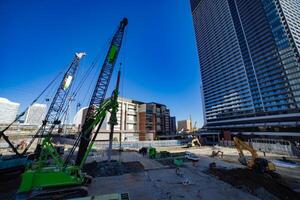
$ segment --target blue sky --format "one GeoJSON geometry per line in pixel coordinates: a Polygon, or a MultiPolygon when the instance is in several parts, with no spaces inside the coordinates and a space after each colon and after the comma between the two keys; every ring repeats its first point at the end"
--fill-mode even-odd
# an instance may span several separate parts
{"type": "MultiPolygon", "coordinates": [[[[99,65],[88,80],[95,80],[105,55],[107,42],[115,31],[120,20],[126,15],[129,22],[122,48],[118,61],[123,63],[121,87],[121,96],[147,102],[156,102],[165,104],[171,109],[171,115],[175,115],[178,120],[188,118],[190,114],[199,124],[203,124],[200,90],[200,74],[194,33],[189,1],[185,0],[176,1],[172,0],[109,0],[67,0],[63,1],[59,0],[0,0],[0,53],[1,57],[0,62],[1,72],[0,97],[4,97],[21,104],[23,110],[59,72],[64,71],[72,59],[75,52],[84,51],[88,54],[82,62],[78,75],[78,79],[96,57],[100,57],[99,65]]],[[[76,100],[84,105],[88,104],[93,83],[87,82],[76,100]]],[[[55,86],[46,95],[50,96],[54,92],[55,86]]],[[[115,82],[115,72],[111,84],[115,82]]]]}

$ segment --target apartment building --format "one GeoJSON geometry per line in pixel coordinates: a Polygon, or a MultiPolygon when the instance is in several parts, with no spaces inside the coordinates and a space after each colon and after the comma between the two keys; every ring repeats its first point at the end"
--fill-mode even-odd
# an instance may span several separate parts
{"type": "Polygon", "coordinates": [[[156,136],[165,135],[167,135],[171,133],[170,120],[170,111],[165,105],[153,102],[149,103],[144,103],[139,105],[139,136],[139,140],[154,140],[156,136]]]}
{"type": "MultiPolygon", "coordinates": [[[[171,133],[171,124],[170,111],[165,105],[157,103],[152,102],[150,103],[146,103],[121,97],[119,97],[118,100],[119,106],[118,110],[117,115],[118,124],[114,126],[114,135],[113,137],[115,141],[125,141],[148,140],[154,140],[156,136],[161,135],[167,135],[171,133]]],[[[110,126],[109,121],[110,117],[110,113],[107,114],[100,129],[100,133],[97,137],[97,140],[108,140],[108,136],[110,131],[110,126]]],[[[73,124],[80,130],[86,114],[87,107],[81,109],[75,116],[73,124]]]]}

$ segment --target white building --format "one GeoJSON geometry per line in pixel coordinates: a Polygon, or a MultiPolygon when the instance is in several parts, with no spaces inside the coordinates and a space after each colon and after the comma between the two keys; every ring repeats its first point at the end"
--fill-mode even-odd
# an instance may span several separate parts
{"type": "Polygon", "coordinates": [[[179,131],[185,131],[189,132],[192,131],[191,122],[191,120],[180,120],[177,122],[177,126],[179,131]]]}
{"type": "MultiPolygon", "coordinates": [[[[138,140],[138,105],[141,103],[136,101],[120,97],[118,97],[118,101],[119,105],[117,115],[118,124],[114,126],[114,137],[113,135],[114,140],[118,140],[119,142],[120,136],[122,141],[127,141],[138,140]]],[[[109,121],[110,117],[110,113],[108,112],[100,129],[100,133],[97,137],[98,140],[108,140],[109,137],[110,127],[109,121]]],[[[85,117],[87,111],[87,107],[84,107],[79,110],[76,114],[74,118],[73,124],[80,130],[81,127],[85,117]]]]}
{"type": "Polygon", "coordinates": [[[1,98],[0,96],[0,124],[6,124],[10,123],[14,121],[17,115],[20,104],[18,103],[12,102],[5,98],[1,98]]]}
{"type": "Polygon", "coordinates": [[[88,107],[84,107],[80,109],[75,115],[74,120],[73,118],[73,123],[76,127],[77,128],[80,130],[82,125],[84,122],[85,117],[87,110],[88,107]]]}
{"type": "Polygon", "coordinates": [[[27,113],[26,111],[25,117],[24,124],[33,125],[41,125],[43,120],[44,120],[46,112],[46,104],[40,104],[36,103],[34,104],[28,108],[27,113]]]}

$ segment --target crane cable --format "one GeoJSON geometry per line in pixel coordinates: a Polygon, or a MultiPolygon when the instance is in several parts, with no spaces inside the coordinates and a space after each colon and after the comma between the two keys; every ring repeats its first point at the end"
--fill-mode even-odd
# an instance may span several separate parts
{"type": "MultiPolygon", "coordinates": [[[[121,65],[120,66],[120,70],[122,71],[121,82],[121,96],[126,97],[124,90],[125,74],[125,69],[124,64],[126,67],[126,59],[125,61],[126,56],[123,55],[123,59],[122,59],[123,61],[121,65]]],[[[127,52],[126,50],[127,44],[126,46],[127,42],[127,33],[129,31],[126,31],[125,33],[124,31],[123,48],[123,52],[127,52]]]]}
{"type": "MultiPolygon", "coordinates": [[[[84,74],[82,78],[79,82],[79,84],[74,90],[72,94],[73,95],[70,95],[68,99],[68,103],[74,99],[75,99],[75,98],[81,89],[85,82],[88,78],[96,65],[100,58],[99,59],[97,55],[92,62],[90,66],[86,72],[84,74]]],[[[62,115],[60,117],[61,120],[66,113],[68,110],[69,106],[68,104],[63,108],[62,115]]],[[[73,88],[73,85],[72,86],[73,88]]]]}
{"type": "Polygon", "coordinates": [[[30,106],[31,106],[38,101],[38,100],[48,89],[57,79],[61,74],[63,72],[59,72],[57,76],[53,79],[41,93],[34,99],[26,109],[17,116],[13,122],[9,124],[6,128],[0,131],[0,138],[1,138],[3,134],[10,126],[21,118],[28,110],[30,106]]]}
{"type": "MultiPolygon", "coordinates": [[[[64,165],[64,167],[66,167],[70,160],[76,148],[79,144],[81,136],[79,132],[78,136],[75,141],[74,144],[71,149],[68,155],[65,160],[64,165]]],[[[90,73],[95,66],[96,66],[98,61],[100,60],[102,54],[102,57],[106,55],[104,54],[99,53],[100,56],[96,56],[96,57],[92,63],[90,69],[91,67],[90,73]]],[[[106,43],[103,47],[104,47],[102,51],[104,52],[111,43],[111,42],[113,38],[112,36],[110,39],[108,39],[106,43]]],[[[94,81],[91,81],[90,85],[89,85],[88,89],[89,91],[91,86],[93,82],[94,81]]],[[[89,74],[88,74],[85,79],[84,81],[85,81],[89,74]]],[[[77,89],[76,94],[77,96],[78,91],[77,89]]],[[[87,94],[86,92],[85,99],[86,99],[87,94]]],[[[80,87],[82,87],[83,84],[82,83],[80,87]]],[[[94,76],[92,80],[95,78],[94,76]]],[[[95,73],[96,75],[98,74],[96,73],[95,73]]],[[[96,84],[95,82],[94,84],[96,84]]]]}
{"type": "Polygon", "coordinates": [[[14,121],[7,126],[7,127],[0,131],[0,138],[3,137],[6,142],[7,142],[14,152],[18,155],[20,155],[20,154],[13,144],[12,144],[8,138],[8,136],[7,136],[3,133],[7,130],[17,121],[27,112],[30,106],[31,106],[38,101],[38,100],[48,89],[51,85],[55,82],[62,72],[60,72],[46,87],[31,103],[27,108],[16,117],[14,121]]]}
{"type": "MultiPolygon", "coordinates": [[[[92,71],[95,67],[99,61],[101,57],[102,53],[101,53],[102,51],[103,53],[106,48],[110,43],[112,39],[111,37],[110,39],[108,39],[106,43],[103,45],[101,52],[100,51],[95,57],[92,62],[89,68],[83,76],[83,77],[79,84],[71,96],[73,96],[74,99],[76,95],[77,96],[78,93],[81,89],[85,82],[88,78],[90,75],[92,71]]],[[[90,88],[93,82],[91,80],[91,83],[89,87],[87,88],[90,88]]],[[[86,98],[88,92],[87,92],[84,99],[86,98]]],[[[94,76],[92,80],[94,79],[95,75],[94,76]]],[[[96,73],[95,73],[96,75],[98,74],[96,73]]]]}

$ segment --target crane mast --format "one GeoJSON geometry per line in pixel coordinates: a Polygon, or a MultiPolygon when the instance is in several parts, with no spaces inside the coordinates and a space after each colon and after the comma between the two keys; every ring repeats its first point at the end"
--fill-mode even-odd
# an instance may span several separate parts
{"type": "Polygon", "coordinates": [[[98,78],[89,106],[84,124],[83,125],[82,130],[80,134],[80,141],[79,148],[76,160],[76,164],[80,164],[83,158],[91,139],[92,132],[93,130],[86,131],[90,125],[94,121],[95,112],[99,106],[103,103],[113,71],[116,62],[121,46],[125,28],[128,23],[127,18],[123,18],[119,25],[118,29],[114,35],[107,53],[98,78]]]}
{"type": "MultiPolygon", "coordinates": [[[[73,81],[75,75],[79,65],[79,63],[82,57],[86,55],[85,53],[75,53],[75,56],[71,63],[62,80],[58,88],[52,101],[45,117],[42,123],[42,125],[38,130],[22,153],[22,155],[25,154],[32,144],[34,142],[35,138],[39,137],[39,141],[43,135],[47,134],[51,134],[56,125],[60,125],[60,121],[59,119],[61,115],[73,81]],[[50,127],[46,127],[49,122],[51,125],[50,127]]],[[[37,154],[40,150],[40,140],[36,149],[37,154]]]]}

